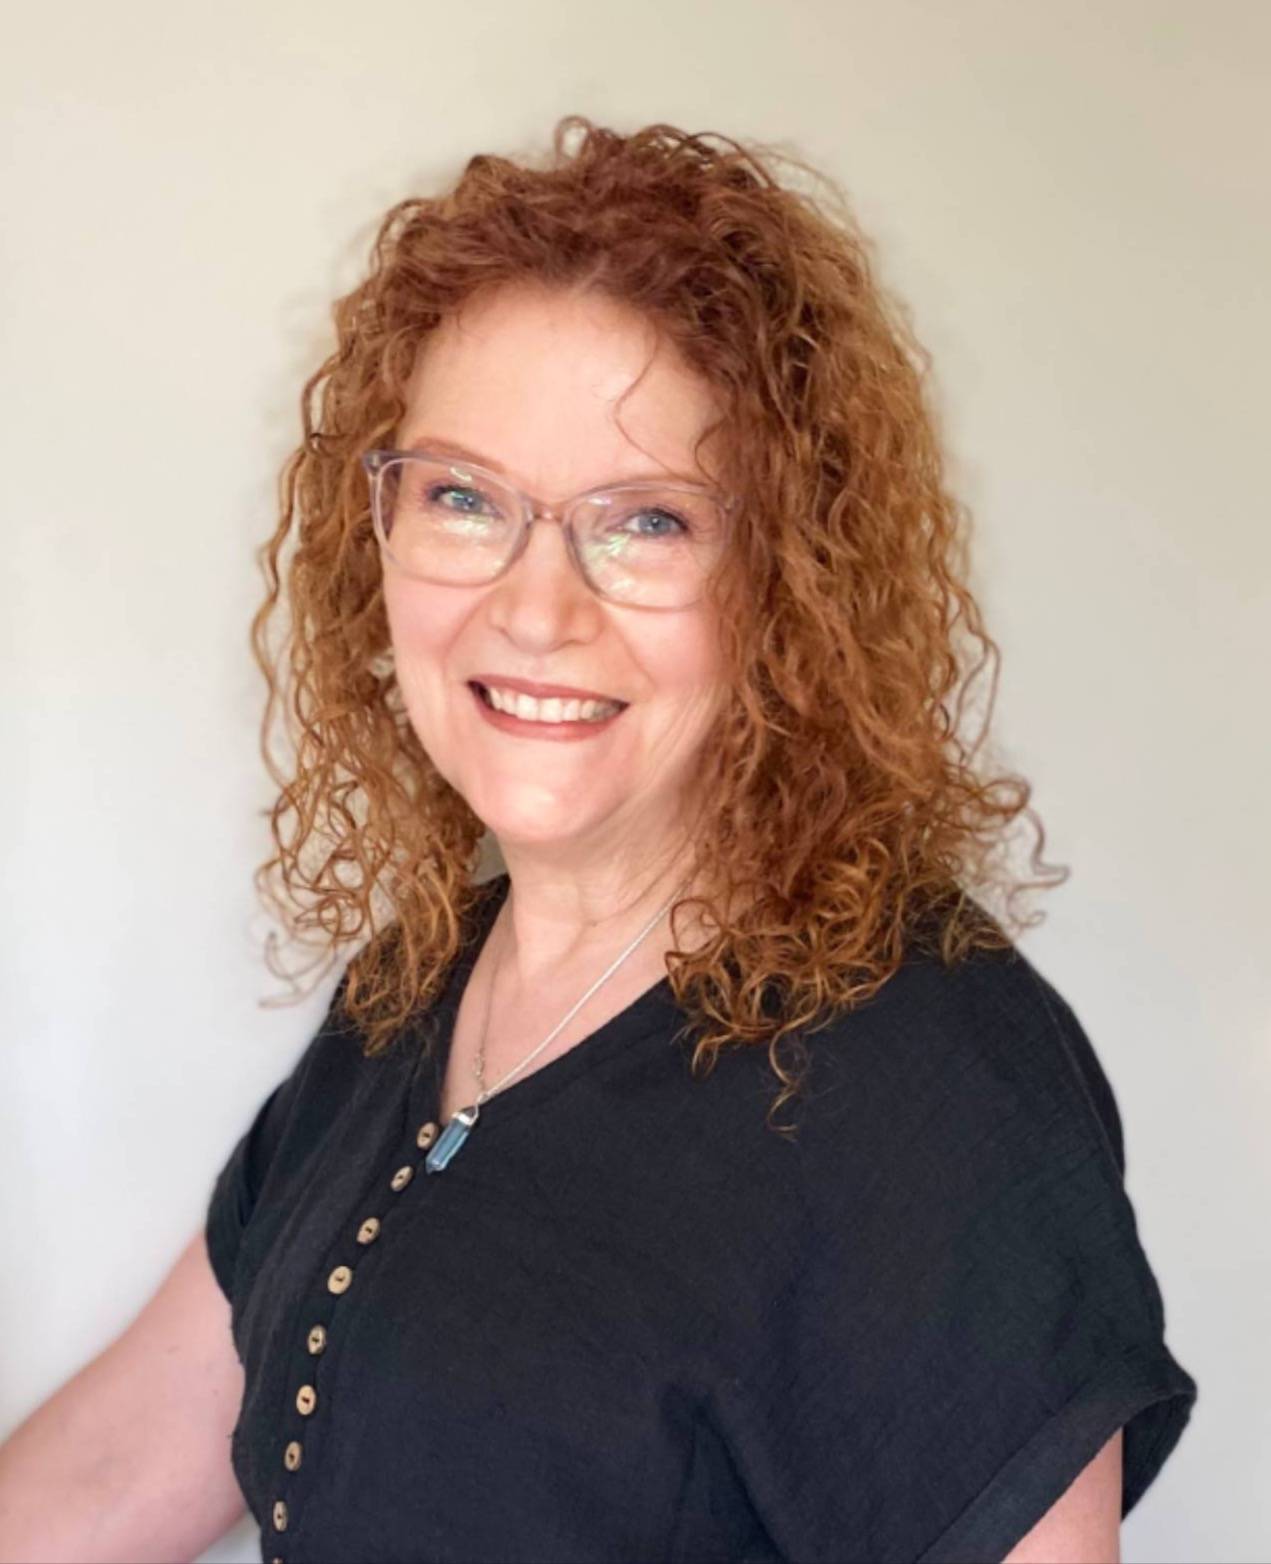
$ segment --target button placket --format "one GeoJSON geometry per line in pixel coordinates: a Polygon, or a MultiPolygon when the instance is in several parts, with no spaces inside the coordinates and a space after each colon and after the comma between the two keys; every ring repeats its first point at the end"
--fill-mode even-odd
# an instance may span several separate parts
{"type": "MultiPolygon", "coordinates": [[[[318,1407],[317,1364],[329,1345],[329,1325],[317,1320],[310,1325],[305,1336],[307,1378],[296,1394],[296,1411],[307,1420],[318,1407]]],[[[413,1182],[417,1171],[423,1171],[424,1156],[440,1134],[441,1126],[430,1117],[417,1124],[414,1136],[414,1149],[419,1156],[401,1162],[386,1179],[389,1195],[400,1196],[413,1182]]],[[[439,1097],[440,1081],[436,1058],[430,1054],[420,1063],[427,1076],[416,1076],[409,1089],[407,1124],[424,1105],[433,1106],[439,1097]]],[[[453,1027],[458,999],[476,951],[461,963],[440,1003],[444,1022],[453,1027]]],[[[350,1289],[354,1278],[354,1265],[345,1262],[335,1265],[325,1277],[329,1308],[350,1289]]],[[[388,1211],[363,1217],[354,1235],[360,1256],[380,1239],[388,1211]]],[[[305,1456],[303,1440],[293,1437],[284,1448],[282,1464],[288,1474],[299,1471],[305,1456]]],[[[286,1499],[280,1496],[273,1503],[274,1528],[280,1535],[295,1523],[286,1499]]],[[[489,911],[496,916],[502,897],[489,911]]],[[[282,1556],[274,1556],[271,1564],[283,1564],[282,1556]]]]}
{"type": "MultiPolygon", "coordinates": [[[[297,1390],[294,1403],[296,1412],[307,1420],[316,1412],[319,1400],[316,1379],[317,1362],[329,1344],[328,1326],[316,1321],[308,1330],[305,1340],[306,1352],[313,1361],[309,1377],[297,1390]]],[[[348,1292],[354,1280],[355,1267],[342,1261],[329,1271],[326,1278],[326,1291],[337,1299],[348,1292]]],[[[369,1214],[362,1219],[356,1231],[355,1242],[363,1252],[378,1240],[383,1230],[384,1218],[369,1214]]],[[[413,1182],[418,1164],[407,1163],[400,1164],[388,1180],[389,1192],[398,1196],[413,1182]]],[[[285,1445],[282,1464],[287,1473],[296,1473],[303,1463],[304,1449],[301,1439],[293,1438],[285,1445]]],[[[430,1119],[420,1124],[415,1133],[415,1148],[424,1154],[437,1138],[441,1127],[430,1119]]],[[[274,1530],[280,1535],[286,1532],[292,1519],[286,1498],[280,1497],[274,1501],[272,1512],[274,1530]]],[[[283,1564],[279,1558],[273,1564],[283,1564]]]]}
{"type": "MultiPolygon", "coordinates": [[[[315,1360],[310,1373],[316,1379],[317,1359],[325,1352],[329,1340],[328,1327],[316,1321],[307,1332],[305,1342],[307,1354],[315,1360]]],[[[351,1287],[354,1279],[354,1266],[341,1262],[330,1270],[326,1279],[327,1292],[341,1298],[351,1287]]],[[[298,1414],[307,1420],[318,1408],[318,1392],[315,1384],[307,1379],[297,1390],[294,1404],[298,1414]]],[[[362,1220],[356,1231],[355,1241],[364,1251],[378,1239],[384,1226],[380,1216],[370,1215],[362,1220]]],[[[304,1450],[302,1440],[292,1438],[286,1445],[283,1454],[283,1466],[288,1473],[295,1473],[302,1466],[304,1450]]],[[[405,1163],[398,1167],[389,1180],[390,1192],[400,1194],[412,1182],[415,1171],[413,1164],[405,1163]]],[[[280,1497],[274,1501],[272,1516],[275,1531],[280,1534],[286,1531],[291,1518],[286,1500],[280,1497]]],[[[416,1146],[422,1151],[431,1145],[438,1132],[438,1125],[427,1120],[416,1132],[416,1146]]]]}

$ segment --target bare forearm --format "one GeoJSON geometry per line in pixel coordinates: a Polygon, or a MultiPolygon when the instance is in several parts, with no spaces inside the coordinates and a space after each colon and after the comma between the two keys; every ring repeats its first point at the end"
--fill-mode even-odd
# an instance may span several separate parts
{"type": "Polygon", "coordinates": [[[38,1407],[0,1447],[0,1564],[29,1564],[167,1561],[197,1557],[243,1513],[243,1502],[229,1460],[230,1435],[241,1396],[242,1378],[229,1333],[227,1306],[212,1281],[201,1236],[189,1245],[158,1292],[129,1329],[38,1407]]]}

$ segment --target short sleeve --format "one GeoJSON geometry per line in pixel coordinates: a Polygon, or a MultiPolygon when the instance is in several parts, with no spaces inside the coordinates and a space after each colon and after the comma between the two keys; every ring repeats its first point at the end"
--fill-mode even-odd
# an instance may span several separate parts
{"type": "Polygon", "coordinates": [[[842,1021],[816,1048],[818,1088],[800,1108],[801,1265],[771,1305],[756,1357],[719,1393],[717,1411],[753,1499],[783,1557],[801,1561],[920,1561],[925,1564],[999,1560],[1035,1525],[1117,1430],[1124,1428],[1122,1516],[1135,1506],[1181,1438],[1198,1387],[1166,1346],[1163,1302],[1125,1189],[1122,1124],[1110,1084],[1073,1010],[1018,951],[977,954],[958,969],[927,963],[904,971],[873,1005],[842,1021]]]}
{"type": "Polygon", "coordinates": [[[269,1170],[318,1049],[340,1026],[339,1016],[347,980],[341,977],[321,1026],[303,1050],[286,1077],[277,1084],[258,1107],[215,1178],[205,1215],[205,1236],[211,1269],[227,1298],[233,1300],[235,1271],[241,1238],[250,1221],[269,1170]]]}

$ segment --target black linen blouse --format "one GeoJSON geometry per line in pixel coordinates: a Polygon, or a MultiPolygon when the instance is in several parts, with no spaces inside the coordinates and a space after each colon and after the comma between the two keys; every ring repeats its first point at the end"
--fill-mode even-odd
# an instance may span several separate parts
{"type": "Polygon", "coordinates": [[[809,1038],[808,1093],[781,1110],[800,1130],[791,1142],[762,1122],[777,1085],[763,1048],[729,1048],[705,1081],[688,1075],[689,1042],[670,1043],[683,1019],[665,979],[572,1049],[497,1093],[447,1169],[426,1174],[451,1028],[463,984],[509,885],[500,875],[476,909],[444,995],[412,1027],[379,1059],[367,1059],[336,995],[323,1026],[258,1112],[214,1182],[206,1239],[247,1377],[231,1458],[269,1560],[497,1564],[582,1561],[999,1561],[1124,1425],[1124,1515],[1137,1503],[1184,1432],[1198,1389],[1165,1344],[1162,1300],[1125,1190],[1122,1129],[1112,1089],[1074,1012],[1019,951],[979,952],[953,969],[914,955],[871,1001],[809,1038]]]}

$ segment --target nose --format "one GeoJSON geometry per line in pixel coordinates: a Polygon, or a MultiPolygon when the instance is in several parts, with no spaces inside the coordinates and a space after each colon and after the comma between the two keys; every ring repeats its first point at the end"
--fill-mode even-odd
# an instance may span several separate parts
{"type": "Polygon", "coordinates": [[[602,605],[582,578],[570,554],[562,526],[550,518],[534,518],[521,555],[492,586],[488,609],[492,623],[523,649],[539,654],[567,642],[590,640],[598,630],[603,613],[602,605]]]}

